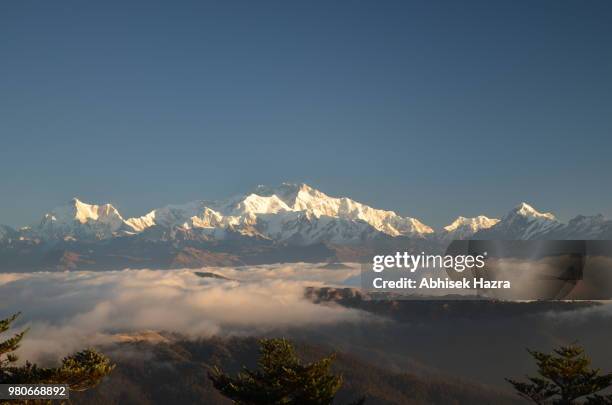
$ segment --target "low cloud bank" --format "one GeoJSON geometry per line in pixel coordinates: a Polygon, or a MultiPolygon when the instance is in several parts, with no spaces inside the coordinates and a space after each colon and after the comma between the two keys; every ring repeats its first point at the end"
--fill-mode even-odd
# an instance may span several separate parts
{"type": "Polygon", "coordinates": [[[230,268],[204,269],[221,275],[231,280],[198,277],[193,270],[129,270],[105,272],[81,272],[0,274],[0,316],[7,316],[15,312],[22,312],[20,327],[29,326],[30,330],[20,351],[22,358],[36,360],[61,356],[87,346],[109,342],[118,334],[151,330],[176,332],[193,337],[204,337],[216,334],[255,334],[276,328],[356,321],[364,317],[364,313],[338,306],[318,305],[304,299],[304,287],[315,285],[338,285],[359,273],[359,269],[333,270],[321,269],[314,265],[295,265],[259,266],[235,269],[230,268]]]}

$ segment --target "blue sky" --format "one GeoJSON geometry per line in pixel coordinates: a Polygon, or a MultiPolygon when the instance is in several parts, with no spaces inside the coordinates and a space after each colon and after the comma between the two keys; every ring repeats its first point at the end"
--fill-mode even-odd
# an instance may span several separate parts
{"type": "Polygon", "coordinates": [[[501,215],[523,200],[566,219],[578,213],[612,215],[612,3],[608,1],[554,1],[290,2],[117,1],[1,2],[0,14],[0,224],[21,225],[35,221],[45,211],[75,196],[90,202],[112,202],[128,217],[168,203],[220,198],[248,190],[258,184],[275,184],[284,181],[306,182],[330,194],[348,196],[375,206],[417,217],[436,227],[459,215],[501,215]]]}

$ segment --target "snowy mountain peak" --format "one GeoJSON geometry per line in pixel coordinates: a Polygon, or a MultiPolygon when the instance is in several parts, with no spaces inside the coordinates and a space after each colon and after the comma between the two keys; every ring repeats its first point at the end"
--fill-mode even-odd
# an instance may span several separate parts
{"type": "Polygon", "coordinates": [[[391,211],[376,209],[345,197],[332,197],[304,183],[295,184],[291,183],[284,183],[279,186],[268,190],[281,198],[293,211],[304,212],[317,218],[324,217],[338,218],[349,221],[362,221],[368,224],[378,231],[391,236],[416,235],[423,235],[433,233],[433,229],[414,218],[402,217],[391,211]]]}
{"type": "Polygon", "coordinates": [[[443,239],[466,239],[478,232],[493,227],[501,220],[493,218],[489,218],[481,214],[480,216],[469,218],[461,216],[457,217],[452,223],[444,227],[443,226],[442,235],[443,239]]]}
{"type": "Polygon", "coordinates": [[[40,222],[27,230],[28,235],[46,239],[61,239],[68,240],[78,238],[86,238],[103,239],[111,237],[119,230],[132,230],[126,223],[118,211],[110,204],[97,205],[84,203],[77,198],[73,198],[67,204],[60,206],[45,214],[40,222]]]}
{"type": "Polygon", "coordinates": [[[236,204],[232,213],[233,215],[256,214],[275,214],[282,211],[290,211],[291,209],[287,204],[276,195],[266,196],[261,196],[257,194],[249,194],[236,204]]]}
{"type": "Polygon", "coordinates": [[[590,216],[579,215],[572,219],[555,233],[553,237],[561,239],[612,239],[612,221],[601,214],[590,216]]]}
{"type": "Polygon", "coordinates": [[[552,213],[548,212],[541,212],[537,210],[532,206],[526,203],[527,202],[522,202],[511,210],[511,211],[503,218],[507,220],[517,216],[520,217],[530,219],[539,219],[551,221],[557,221],[557,219],[552,213]]]}
{"type": "Polygon", "coordinates": [[[538,239],[559,229],[562,225],[552,213],[547,212],[543,213],[538,211],[529,204],[523,202],[515,207],[496,224],[488,229],[480,230],[475,237],[479,239],[521,240],[538,239]]]}
{"type": "Polygon", "coordinates": [[[96,221],[106,221],[115,219],[118,220],[123,221],[123,219],[117,210],[111,204],[95,205],[84,203],[75,197],[71,201],[70,205],[74,211],[74,219],[83,224],[91,220],[96,221]]]}
{"type": "Polygon", "coordinates": [[[285,204],[295,210],[296,203],[301,200],[306,201],[316,198],[329,198],[328,196],[321,192],[304,183],[289,183],[285,182],[275,187],[260,185],[256,187],[252,194],[255,194],[264,197],[268,197],[275,196],[282,200],[285,204]]]}
{"type": "Polygon", "coordinates": [[[490,218],[482,215],[476,217],[468,218],[461,216],[457,217],[452,223],[444,227],[443,229],[448,232],[451,232],[463,227],[468,228],[475,232],[481,229],[485,229],[490,227],[498,223],[500,219],[490,218]]]}
{"type": "Polygon", "coordinates": [[[540,218],[549,220],[556,221],[556,217],[552,213],[548,212],[543,213],[538,211],[530,205],[525,202],[523,202],[518,205],[509,213],[507,217],[518,215],[524,217],[540,218]]]}

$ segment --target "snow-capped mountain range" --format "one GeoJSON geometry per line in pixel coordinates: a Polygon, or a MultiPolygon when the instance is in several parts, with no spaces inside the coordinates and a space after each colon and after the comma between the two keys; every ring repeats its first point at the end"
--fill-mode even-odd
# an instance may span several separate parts
{"type": "Polygon", "coordinates": [[[43,240],[52,240],[61,239],[65,240],[92,239],[106,239],[117,235],[121,231],[129,231],[124,220],[117,210],[111,204],[97,205],[91,205],[74,198],[67,204],[56,208],[45,214],[39,223],[33,226],[21,229],[22,236],[30,238],[39,238],[43,240]]]}
{"type": "Polygon", "coordinates": [[[171,205],[153,210],[143,216],[125,219],[111,204],[97,205],[87,204],[76,199],[45,214],[39,223],[17,230],[0,225],[0,242],[14,239],[50,242],[54,241],[105,240],[120,237],[172,238],[179,235],[207,240],[224,240],[237,237],[252,238],[303,246],[322,242],[343,245],[353,245],[371,241],[394,238],[427,239],[442,241],[473,238],[500,239],[575,239],[582,238],[597,239],[612,238],[612,222],[599,215],[589,217],[579,216],[566,223],[559,222],[552,213],[540,212],[526,203],[519,204],[501,219],[489,218],[483,215],[472,218],[459,217],[450,224],[436,231],[415,218],[401,216],[392,211],[376,209],[348,198],[331,197],[305,184],[284,183],[277,187],[258,186],[251,192],[221,201],[196,201],[181,205],[171,205]]]}

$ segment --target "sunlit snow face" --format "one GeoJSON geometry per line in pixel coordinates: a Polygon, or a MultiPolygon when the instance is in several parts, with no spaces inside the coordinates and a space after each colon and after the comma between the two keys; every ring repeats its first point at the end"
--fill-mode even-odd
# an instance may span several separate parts
{"type": "Polygon", "coordinates": [[[199,277],[193,270],[158,271],[154,270],[131,270],[104,272],[83,272],[0,274],[0,294],[3,298],[1,317],[22,311],[21,326],[26,322],[30,328],[22,348],[23,358],[35,359],[48,354],[62,355],[87,345],[114,341],[119,334],[150,330],[177,332],[189,336],[209,336],[215,334],[253,334],[280,327],[295,327],[325,323],[334,323],[362,319],[363,313],[337,306],[318,305],[304,298],[304,288],[308,286],[338,285],[360,273],[358,268],[327,270],[315,265],[292,265],[258,266],[238,269],[228,268],[204,269],[226,278],[199,277]]]}

